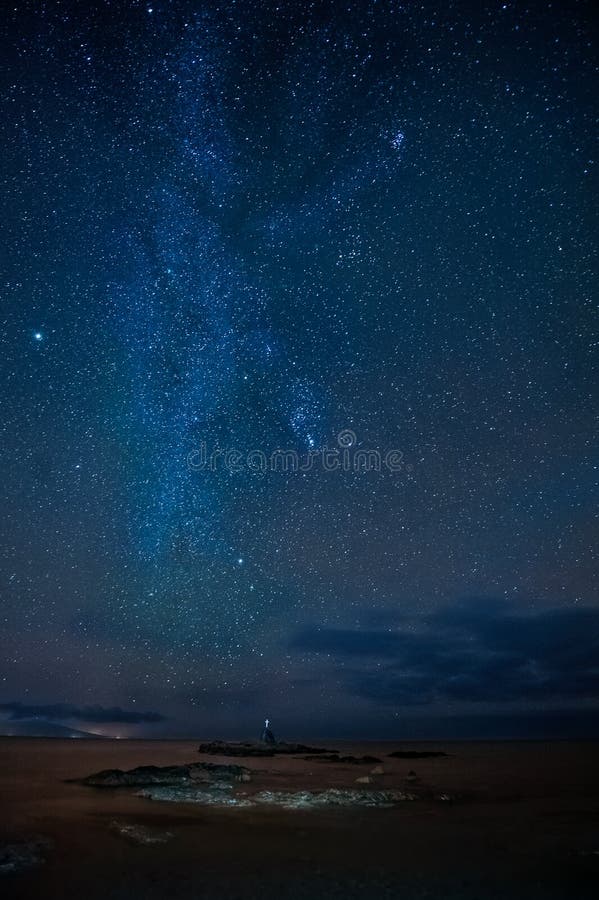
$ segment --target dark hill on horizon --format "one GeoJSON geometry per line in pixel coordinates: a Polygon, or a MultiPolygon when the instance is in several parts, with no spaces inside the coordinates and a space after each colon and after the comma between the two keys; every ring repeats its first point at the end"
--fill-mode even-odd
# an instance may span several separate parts
{"type": "Polygon", "coordinates": [[[0,723],[0,736],[15,737],[28,737],[94,739],[101,739],[106,736],[84,731],[57,723],[41,719],[34,720],[4,721],[0,723]]]}

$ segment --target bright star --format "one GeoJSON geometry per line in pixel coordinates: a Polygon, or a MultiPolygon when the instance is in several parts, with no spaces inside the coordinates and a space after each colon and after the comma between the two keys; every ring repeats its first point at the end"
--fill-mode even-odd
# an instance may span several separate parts
{"type": "Polygon", "coordinates": [[[38,332],[34,332],[33,336],[34,340],[39,341],[40,341],[43,339],[43,335],[41,332],[37,331],[38,332]]]}

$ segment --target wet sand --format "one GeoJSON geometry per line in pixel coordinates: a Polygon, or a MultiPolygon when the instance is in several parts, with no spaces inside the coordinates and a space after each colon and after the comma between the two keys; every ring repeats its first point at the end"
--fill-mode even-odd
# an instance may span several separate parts
{"type": "Polygon", "coordinates": [[[0,840],[6,842],[42,835],[52,841],[45,863],[32,871],[0,877],[0,896],[17,900],[70,897],[97,900],[224,898],[437,898],[445,900],[509,900],[526,897],[571,900],[595,897],[599,884],[599,778],[596,744],[551,742],[355,744],[321,743],[346,754],[379,756],[386,772],[370,788],[405,789],[410,769],[434,792],[459,796],[455,803],[426,799],[403,803],[391,809],[335,808],[290,811],[277,808],[219,809],[185,804],[161,803],[134,796],[135,789],[96,789],[64,782],[102,769],[187,763],[200,760],[243,764],[252,770],[252,780],[243,791],[356,788],[355,780],[373,767],[283,757],[236,759],[198,756],[198,742],[61,740],[0,738],[0,840]],[[174,837],[166,844],[138,847],[110,828],[114,821],[168,830],[174,837]],[[386,756],[395,750],[445,750],[447,758],[404,760],[386,756]]]}

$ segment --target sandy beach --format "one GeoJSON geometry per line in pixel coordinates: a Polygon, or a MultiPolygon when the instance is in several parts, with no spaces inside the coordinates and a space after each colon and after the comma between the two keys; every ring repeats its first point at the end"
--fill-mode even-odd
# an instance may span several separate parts
{"type": "MultiPolygon", "coordinates": [[[[198,741],[102,741],[1,738],[0,747],[1,838],[3,843],[42,840],[41,863],[29,871],[2,875],[2,895],[17,900],[64,897],[105,898],[395,897],[400,898],[584,898],[594,896],[599,872],[599,782],[596,744],[552,743],[326,744],[344,754],[377,756],[384,770],[364,789],[401,790],[411,783],[430,787],[430,796],[388,808],[330,808],[295,810],[277,808],[208,808],[194,804],[159,802],[142,798],[131,788],[99,789],[65,781],[108,768],[129,769],[139,765],[173,765],[199,761],[198,741]],[[169,833],[166,842],[143,846],[127,838],[128,826],[143,827],[159,835],[169,833]],[[394,759],[387,755],[396,750],[445,750],[446,758],[394,759]]],[[[230,759],[211,757],[210,762],[238,762],[251,769],[251,781],[236,788],[245,797],[264,790],[289,791],[352,788],[373,766],[298,758],[230,759]]]]}

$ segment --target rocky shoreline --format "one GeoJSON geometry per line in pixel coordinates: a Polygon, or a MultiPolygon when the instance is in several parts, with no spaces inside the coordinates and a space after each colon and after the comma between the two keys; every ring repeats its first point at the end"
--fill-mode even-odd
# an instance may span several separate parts
{"type": "MultiPolygon", "coordinates": [[[[263,781],[268,772],[254,770],[238,764],[198,762],[175,766],[141,766],[128,770],[108,769],[77,779],[76,783],[90,787],[103,789],[138,788],[136,795],[150,800],[242,809],[250,807],[278,806],[285,809],[314,809],[326,806],[363,807],[389,807],[403,802],[423,799],[448,801],[456,798],[422,783],[413,771],[408,772],[403,787],[385,784],[385,770],[378,757],[367,755],[361,757],[340,755],[324,751],[323,753],[300,756],[301,760],[337,763],[350,766],[376,763],[369,773],[353,779],[356,787],[333,785],[312,790],[298,784],[297,790],[289,789],[281,790],[257,787],[253,792],[241,789],[240,785],[247,785],[256,776],[263,781]]],[[[218,742],[220,749],[233,747],[233,755],[241,755],[238,745],[230,745],[218,742]]],[[[289,747],[304,747],[304,745],[285,745],[284,753],[290,753],[289,747]]],[[[242,745],[244,749],[255,745],[242,745]]],[[[208,746],[216,747],[216,741],[208,746]]],[[[413,752],[408,758],[414,758],[413,752]]]]}

